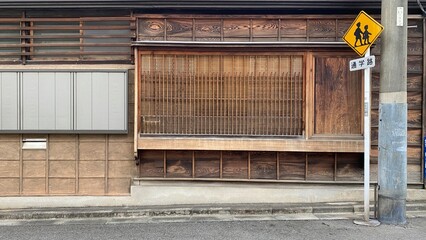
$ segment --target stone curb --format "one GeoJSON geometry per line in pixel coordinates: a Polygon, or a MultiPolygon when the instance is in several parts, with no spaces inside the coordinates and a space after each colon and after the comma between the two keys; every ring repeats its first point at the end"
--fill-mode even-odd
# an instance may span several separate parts
{"type": "MultiPolygon", "coordinates": [[[[53,208],[31,209],[20,209],[0,210],[0,220],[19,220],[64,219],[125,218],[162,217],[177,217],[182,216],[186,217],[190,216],[215,216],[219,215],[226,216],[279,216],[304,214],[338,216],[344,214],[356,217],[363,212],[363,206],[361,202],[335,205],[329,203],[309,205],[259,204],[246,205],[202,206],[179,206],[137,207],[97,207],[75,208],[53,208]]],[[[426,211],[426,202],[415,202],[411,203],[407,203],[407,212],[419,212],[426,211]]],[[[371,212],[375,209],[372,207],[371,212]]]]}

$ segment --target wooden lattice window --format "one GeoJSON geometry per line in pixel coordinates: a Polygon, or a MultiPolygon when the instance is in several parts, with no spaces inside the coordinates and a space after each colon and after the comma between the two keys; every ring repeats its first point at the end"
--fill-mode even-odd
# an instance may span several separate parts
{"type": "Polygon", "coordinates": [[[303,55],[290,55],[273,53],[251,54],[221,53],[178,53],[156,52],[142,52],[141,59],[141,135],[203,135],[226,136],[300,136],[304,134],[303,107],[304,92],[303,55]]]}

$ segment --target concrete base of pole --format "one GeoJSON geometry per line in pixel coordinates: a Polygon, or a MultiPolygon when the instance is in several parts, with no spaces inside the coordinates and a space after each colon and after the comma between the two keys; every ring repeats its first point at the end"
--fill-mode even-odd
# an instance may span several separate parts
{"type": "Polygon", "coordinates": [[[379,187],[378,194],[378,220],[383,223],[392,224],[406,224],[406,211],[407,181],[407,103],[381,103],[379,107],[379,158],[378,183],[379,187]]]}
{"type": "Polygon", "coordinates": [[[379,196],[378,205],[379,205],[378,218],[381,223],[398,225],[403,224],[401,225],[406,224],[406,200],[404,199],[393,199],[382,196],[379,196]],[[381,214],[379,213],[387,213],[385,214],[379,215],[381,214]]]}
{"type": "Polygon", "coordinates": [[[361,220],[354,220],[354,224],[364,226],[372,227],[376,227],[380,225],[380,222],[378,220],[372,219],[367,220],[369,221],[361,220]]]}

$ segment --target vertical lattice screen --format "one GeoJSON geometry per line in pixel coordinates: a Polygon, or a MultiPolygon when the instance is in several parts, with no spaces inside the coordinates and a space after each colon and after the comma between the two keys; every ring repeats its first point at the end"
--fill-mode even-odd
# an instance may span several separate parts
{"type": "Polygon", "coordinates": [[[154,53],[156,54],[142,54],[141,65],[141,134],[150,135],[214,135],[237,136],[295,136],[302,135],[304,130],[303,117],[303,57],[299,55],[221,55],[212,53],[204,55],[154,53]]]}

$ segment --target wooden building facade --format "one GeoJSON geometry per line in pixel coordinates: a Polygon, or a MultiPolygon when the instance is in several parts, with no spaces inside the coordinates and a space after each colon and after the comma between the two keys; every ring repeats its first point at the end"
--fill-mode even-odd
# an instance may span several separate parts
{"type": "MultiPolygon", "coordinates": [[[[208,1],[185,1],[179,4],[168,1],[80,1],[77,7],[69,1],[37,1],[31,5],[23,1],[11,1],[0,6],[3,10],[0,16],[0,196],[51,195],[129,195],[132,179],[179,181],[218,181],[351,184],[363,183],[363,81],[361,72],[349,72],[349,60],[359,57],[343,42],[342,37],[360,10],[370,11],[379,20],[380,1],[348,5],[342,1],[317,1],[314,8],[311,1],[248,1],[220,1],[214,5],[208,1]],[[57,2],[63,9],[46,9],[52,2],[57,2]]],[[[410,13],[408,23],[408,147],[408,183],[414,186],[423,186],[424,180],[425,92],[425,19],[420,15],[414,0],[410,2],[410,13]]],[[[376,181],[378,150],[378,109],[380,57],[380,38],[371,50],[377,61],[372,74],[372,133],[371,158],[372,180],[376,181]]]]}

